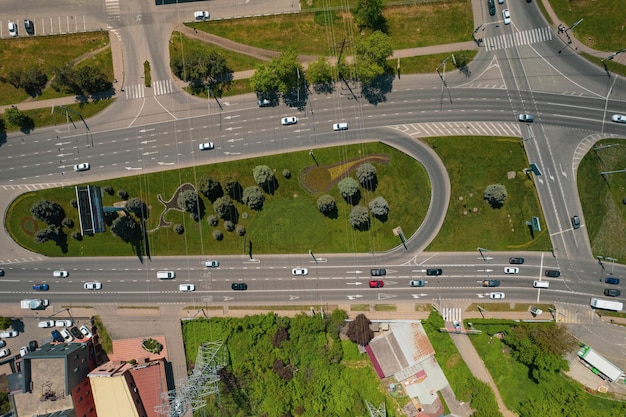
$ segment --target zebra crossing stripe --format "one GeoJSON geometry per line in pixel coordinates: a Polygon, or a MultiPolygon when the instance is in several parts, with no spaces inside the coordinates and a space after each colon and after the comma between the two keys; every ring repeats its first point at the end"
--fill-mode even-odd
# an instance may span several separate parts
{"type": "Polygon", "coordinates": [[[552,40],[552,32],[549,27],[541,27],[520,32],[508,33],[492,37],[485,38],[485,47],[487,51],[491,51],[510,48],[518,46],[528,45],[552,40]]]}

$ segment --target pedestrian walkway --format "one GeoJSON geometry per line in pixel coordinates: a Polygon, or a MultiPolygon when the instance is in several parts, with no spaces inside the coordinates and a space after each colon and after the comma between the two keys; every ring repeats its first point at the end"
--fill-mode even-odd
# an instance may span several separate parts
{"type": "Polygon", "coordinates": [[[145,87],[144,84],[138,84],[125,86],[121,91],[123,94],[120,96],[129,100],[134,99],[138,99],[143,98],[147,96],[156,96],[169,94],[173,93],[173,83],[171,79],[165,80],[160,80],[152,82],[151,88],[145,87]],[[151,93],[146,94],[147,91],[151,93]]]}
{"type": "Polygon", "coordinates": [[[508,33],[492,37],[488,37],[484,38],[485,49],[489,52],[504,49],[550,41],[552,40],[552,30],[548,27],[544,27],[542,28],[536,28],[520,32],[516,32],[508,33]]]}
{"type": "Polygon", "coordinates": [[[414,138],[448,136],[466,136],[470,135],[477,136],[502,136],[519,137],[523,136],[520,127],[520,123],[504,122],[432,122],[428,123],[422,123],[395,125],[390,127],[394,129],[414,138]]]}

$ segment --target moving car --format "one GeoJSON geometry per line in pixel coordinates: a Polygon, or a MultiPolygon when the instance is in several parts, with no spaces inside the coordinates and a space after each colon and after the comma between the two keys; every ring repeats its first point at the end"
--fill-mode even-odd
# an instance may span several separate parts
{"type": "Polygon", "coordinates": [[[505,25],[509,25],[511,22],[511,18],[510,13],[508,9],[503,9],[502,12],[502,14],[504,22],[505,25]]]}
{"type": "Polygon", "coordinates": [[[74,338],[67,329],[64,329],[60,331],[60,334],[63,338],[65,342],[71,342],[75,339],[74,338]]]}
{"type": "Polygon", "coordinates": [[[428,276],[438,276],[442,275],[442,269],[438,269],[435,268],[431,269],[427,269],[426,274],[428,276]]]}
{"type": "Polygon", "coordinates": [[[485,287],[496,287],[500,286],[500,281],[498,280],[485,280],[482,282],[482,286],[485,287]]]}
{"type": "Polygon", "coordinates": [[[496,14],[496,9],[494,0],[488,0],[488,5],[489,13],[492,17],[493,16],[496,14]]]}
{"type": "Polygon", "coordinates": [[[208,20],[210,17],[210,13],[207,11],[198,11],[194,12],[194,19],[197,20],[203,20],[201,21],[208,20]]]}
{"type": "Polygon", "coordinates": [[[8,26],[8,31],[10,36],[13,37],[17,37],[18,35],[18,30],[17,23],[12,21],[9,21],[8,26]]]}
{"type": "Polygon", "coordinates": [[[258,104],[259,107],[267,107],[272,105],[272,103],[270,100],[266,99],[261,99],[263,100],[258,100],[257,104],[258,104]]]}
{"type": "Polygon", "coordinates": [[[616,285],[619,285],[620,283],[620,279],[611,277],[606,277],[605,279],[605,283],[616,285]]]}
{"type": "Polygon", "coordinates": [[[90,170],[90,164],[88,163],[82,163],[74,165],[74,171],[77,172],[85,171],[90,170]]]}
{"type": "Polygon", "coordinates": [[[409,285],[412,287],[421,287],[425,286],[425,282],[426,283],[424,280],[420,279],[421,280],[410,280],[409,285]]]}
{"type": "Polygon", "coordinates": [[[64,342],[64,338],[63,337],[57,329],[51,331],[51,335],[54,341],[59,342],[64,342]]]}
{"type": "Polygon", "coordinates": [[[308,269],[306,268],[296,268],[292,269],[292,274],[295,276],[303,276],[308,275],[308,269]]]}
{"type": "Polygon", "coordinates": [[[504,273],[507,274],[515,274],[519,273],[519,268],[517,267],[505,267],[504,269],[504,273]]]}
{"type": "Polygon", "coordinates": [[[297,118],[295,117],[285,117],[281,119],[281,124],[284,125],[289,125],[296,124],[297,122],[297,118]]]}
{"type": "Polygon", "coordinates": [[[93,336],[92,333],[86,325],[81,325],[79,329],[82,334],[84,337],[85,338],[90,338],[93,336]]]}
{"type": "Polygon", "coordinates": [[[219,261],[215,260],[208,260],[204,262],[205,267],[219,267],[220,265],[219,261]]]}
{"type": "Polygon", "coordinates": [[[348,124],[345,122],[339,122],[341,123],[336,123],[332,126],[334,131],[348,130],[348,124]]]}
{"type": "Polygon", "coordinates": [[[575,215],[571,217],[571,222],[574,229],[576,229],[580,228],[580,220],[578,216],[576,215],[575,215]]]}
{"type": "Polygon", "coordinates": [[[91,290],[98,290],[102,289],[102,283],[98,282],[88,282],[84,284],[84,289],[91,290]]]}
{"type": "Polygon", "coordinates": [[[524,264],[524,258],[516,257],[512,257],[510,258],[509,259],[509,263],[512,264],[524,264]]]}
{"type": "Polygon", "coordinates": [[[247,290],[247,284],[242,282],[231,283],[231,289],[234,290],[244,291],[247,290]]]}
{"type": "Polygon", "coordinates": [[[1,349],[0,352],[0,358],[6,357],[10,355],[11,353],[10,349],[1,349]]]}
{"type": "Polygon", "coordinates": [[[175,271],[157,271],[157,278],[160,279],[175,279],[176,275],[175,271]]]}
{"type": "Polygon", "coordinates": [[[70,330],[69,330],[72,336],[77,339],[82,339],[83,337],[83,335],[78,328],[74,326],[75,327],[71,327],[70,330]]]}
{"type": "Polygon", "coordinates": [[[34,25],[32,21],[28,19],[25,19],[24,22],[24,26],[27,33],[27,34],[32,35],[34,35],[34,25]]]}
{"type": "Polygon", "coordinates": [[[533,122],[535,117],[533,114],[525,113],[521,113],[523,114],[519,114],[518,119],[521,122],[533,122]]]}
{"type": "Polygon", "coordinates": [[[5,275],[5,271],[2,269],[0,269],[0,277],[4,276],[5,275]]]}
{"type": "Polygon", "coordinates": [[[48,291],[49,289],[49,285],[45,283],[41,284],[35,284],[31,287],[35,291],[48,291]]]}
{"type": "Polygon", "coordinates": [[[545,276],[550,277],[556,278],[560,277],[560,271],[558,270],[546,270],[545,272],[545,276]]]}
{"type": "Polygon", "coordinates": [[[214,144],[211,142],[208,142],[204,143],[200,143],[199,146],[199,150],[203,151],[206,150],[210,150],[214,149],[214,144]]]}
{"type": "Polygon", "coordinates": [[[502,292],[493,292],[489,294],[489,297],[492,299],[503,299],[505,298],[505,294],[502,292]]]}
{"type": "Polygon", "coordinates": [[[626,123],[626,115],[616,114],[611,117],[611,118],[613,122],[620,123],[626,123]]]}
{"type": "Polygon", "coordinates": [[[372,276],[385,276],[387,271],[386,270],[385,268],[373,268],[375,269],[371,269],[370,272],[372,276]]]}
{"type": "Polygon", "coordinates": [[[47,328],[54,327],[55,323],[55,321],[51,320],[45,320],[47,321],[42,321],[38,322],[38,327],[41,328],[47,328]]]}
{"type": "Polygon", "coordinates": [[[621,295],[621,291],[617,289],[604,289],[604,295],[607,296],[614,297],[618,297],[621,295]]]}
{"type": "Polygon", "coordinates": [[[62,270],[57,270],[53,272],[53,277],[57,277],[64,278],[68,277],[69,275],[68,271],[62,270]]]}
{"type": "Polygon", "coordinates": [[[384,287],[384,281],[382,280],[370,280],[369,283],[369,287],[372,288],[380,288],[384,287]]]}
{"type": "Polygon", "coordinates": [[[61,320],[56,320],[54,323],[55,327],[65,328],[66,327],[71,327],[73,324],[73,320],[69,319],[65,319],[61,320]]]}
{"type": "Polygon", "coordinates": [[[184,292],[191,292],[195,291],[195,285],[191,284],[180,284],[179,287],[179,291],[184,292]]]}
{"type": "Polygon", "coordinates": [[[10,338],[17,337],[19,333],[18,331],[14,330],[8,330],[10,331],[6,331],[0,332],[0,338],[10,338]]]}

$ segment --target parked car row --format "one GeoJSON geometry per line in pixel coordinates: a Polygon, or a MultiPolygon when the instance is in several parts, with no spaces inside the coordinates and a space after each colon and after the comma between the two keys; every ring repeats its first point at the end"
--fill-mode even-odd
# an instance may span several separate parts
{"type": "MultiPolygon", "coordinates": [[[[12,37],[18,37],[19,33],[18,32],[18,23],[14,21],[9,21],[7,26],[8,28],[9,35],[12,37]]],[[[24,19],[24,28],[27,34],[30,35],[34,35],[34,25],[32,21],[28,19],[24,19]]]]}
{"type": "Polygon", "coordinates": [[[90,339],[93,335],[90,329],[86,325],[82,325],[79,327],[74,326],[69,328],[64,328],[60,331],[55,329],[51,331],[51,335],[54,341],[61,343],[67,342],[71,342],[77,340],[90,339]]]}

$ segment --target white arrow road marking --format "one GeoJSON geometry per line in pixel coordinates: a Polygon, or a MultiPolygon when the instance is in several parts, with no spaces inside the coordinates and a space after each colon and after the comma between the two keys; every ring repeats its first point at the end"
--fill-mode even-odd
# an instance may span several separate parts
{"type": "Polygon", "coordinates": [[[234,118],[241,117],[240,115],[231,115],[233,116],[228,116],[224,117],[225,120],[229,120],[234,118]]]}
{"type": "Polygon", "coordinates": [[[72,155],[74,153],[68,153],[66,154],[61,154],[57,155],[57,157],[61,157],[61,158],[63,157],[72,155]]]}
{"type": "Polygon", "coordinates": [[[301,297],[297,296],[290,295],[289,297],[289,301],[291,301],[296,300],[300,298],[301,297]]]}
{"type": "Polygon", "coordinates": [[[347,297],[349,300],[353,300],[364,297],[361,295],[349,295],[347,297]]]}
{"type": "Polygon", "coordinates": [[[157,151],[153,151],[151,152],[146,152],[142,153],[142,156],[148,156],[146,155],[156,154],[159,152],[157,151]]]}
{"type": "Polygon", "coordinates": [[[69,144],[72,142],[59,142],[54,145],[58,147],[60,146],[67,145],[65,144],[69,144]]]}
{"type": "Polygon", "coordinates": [[[126,170],[140,170],[143,168],[139,167],[125,167],[126,170]]]}
{"type": "MultiPolygon", "coordinates": [[[[486,256],[485,259],[486,260],[491,260],[494,258],[486,256]]],[[[482,257],[477,257],[477,259],[482,259],[482,257]]]]}
{"type": "Polygon", "coordinates": [[[139,133],[145,133],[150,131],[154,131],[155,129],[156,128],[152,128],[150,129],[143,129],[139,130],[139,133]]]}
{"type": "Polygon", "coordinates": [[[481,272],[492,272],[495,270],[489,269],[479,269],[476,271],[481,272]]]}
{"type": "Polygon", "coordinates": [[[224,152],[225,155],[239,155],[242,153],[240,152],[224,152]]]}
{"type": "Polygon", "coordinates": [[[248,260],[244,261],[244,263],[260,263],[260,260],[258,259],[253,259],[255,258],[248,260]]]}
{"type": "Polygon", "coordinates": [[[164,162],[156,162],[160,165],[164,165],[166,166],[173,165],[176,163],[172,162],[168,162],[170,163],[164,162]]]}
{"type": "Polygon", "coordinates": [[[205,303],[213,302],[213,296],[209,296],[205,297],[201,297],[201,301],[205,303]]]}
{"type": "Polygon", "coordinates": [[[561,170],[561,174],[566,177],[567,177],[567,174],[563,169],[561,164],[559,164],[560,170],[561,170]]]}
{"type": "Polygon", "coordinates": [[[144,140],[139,143],[144,145],[149,143],[156,142],[156,140],[144,140]]]}
{"type": "Polygon", "coordinates": [[[237,129],[241,129],[243,127],[239,126],[237,127],[230,127],[225,129],[225,130],[230,131],[237,129]]]}
{"type": "Polygon", "coordinates": [[[349,273],[360,274],[364,272],[362,271],[356,270],[358,271],[347,271],[347,273],[349,273]]]}
{"type": "Polygon", "coordinates": [[[224,301],[229,301],[235,299],[232,297],[224,296],[224,301]]]}
{"type": "Polygon", "coordinates": [[[241,138],[238,138],[236,139],[235,138],[227,140],[227,142],[231,143],[237,141],[241,141],[245,139],[241,138]]]}
{"type": "Polygon", "coordinates": [[[378,295],[378,299],[381,300],[393,298],[397,297],[397,295],[389,294],[379,293],[378,295]]]}
{"type": "Polygon", "coordinates": [[[362,282],[349,282],[347,283],[345,284],[347,285],[362,285],[362,282]]]}

